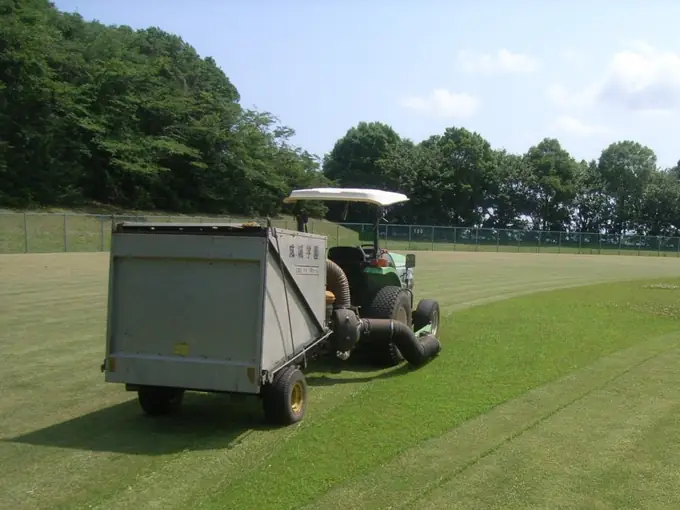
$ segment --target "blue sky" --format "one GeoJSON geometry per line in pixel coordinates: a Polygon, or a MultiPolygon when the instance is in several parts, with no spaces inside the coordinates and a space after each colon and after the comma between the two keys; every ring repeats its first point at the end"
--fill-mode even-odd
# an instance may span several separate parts
{"type": "Polygon", "coordinates": [[[569,2],[438,0],[409,1],[365,0],[278,0],[57,0],[57,8],[110,24],[124,24],[137,28],[156,26],[184,37],[203,56],[213,56],[240,92],[242,105],[272,112],[298,133],[294,142],[319,155],[329,151],[340,136],[359,121],[382,121],[391,125],[403,136],[419,141],[452,125],[478,131],[494,146],[521,153],[546,136],[555,136],[576,158],[596,158],[607,144],[620,139],[634,139],[655,149],[661,166],[674,165],[680,158],[680,128],[676,119],[680,106],[680,37],[677,37],[680,2],[669,0],[604,2],[573,0],[569,2]]]}

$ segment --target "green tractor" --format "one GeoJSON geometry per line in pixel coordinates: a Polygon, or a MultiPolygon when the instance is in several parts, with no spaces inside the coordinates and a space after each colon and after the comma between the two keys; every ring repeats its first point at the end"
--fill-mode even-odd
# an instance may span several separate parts
{"type": "MultiPolygon", "coordinates": [[[[414,270],[417,260],[414,254],[404,255],[379,248],[379,227],[384,218],[387,207],[408,201],[408,197],[399,193],[369,189],[331,188],[296,189],[285,199],[284,203],[294,203],[305,200],[314,201],[362,202],[375,206],[373,240],[372,244],[360,244],[352,246],[335,246],[328,248],[327,258],[341,268],[349,284],[351,305],[358,317],[374,319],[391,319],[405,324],[419,337],[426,335],[437,336],[440,320],[440,309],[437,301],[430,299],[421,299],[414,310],[414,270]]],[[[382,367],[390,367],[402,362],[405,358],[395,344],[387,339],[360,342],[352,356],[366,357],[372,364],[382,367]]],[[[298,213],[298,230],[304,231],[306,220],[298,213]]]]}

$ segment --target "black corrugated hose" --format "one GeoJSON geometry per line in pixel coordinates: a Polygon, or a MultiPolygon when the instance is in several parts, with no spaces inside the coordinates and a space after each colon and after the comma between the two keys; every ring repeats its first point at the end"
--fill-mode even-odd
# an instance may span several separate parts
{"type": "Polygon", "coordinates": [[[437,338],[429,334],[417,337],[410,327],[406,324],[390,319],[361,319],[361,336],[366,335],[381,341],[388,341],[394,343],[406,360],[412,365],[418,367],[424,364],[436,356],[441,350],[441,343],[437,338]]]}
{"type": "Polygon", "coordinates": [[[346,276],[343,270],[336,263],[329,259],[327,259],[327,287],[336,296],[335,307],[338,308],[349,308],[351,305],[349,284],[346,276]]]}

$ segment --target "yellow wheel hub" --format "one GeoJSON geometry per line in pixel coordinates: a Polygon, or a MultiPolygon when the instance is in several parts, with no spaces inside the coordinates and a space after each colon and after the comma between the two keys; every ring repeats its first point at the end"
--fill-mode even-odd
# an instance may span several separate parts
{"type": "Polygon", "coordinates": [[[291,410],[296,414],[300,413],[303,407],[304,403],[304,396],[303,387],[302,383],[298,380],[293,387],[291,395],[291,410]]]}

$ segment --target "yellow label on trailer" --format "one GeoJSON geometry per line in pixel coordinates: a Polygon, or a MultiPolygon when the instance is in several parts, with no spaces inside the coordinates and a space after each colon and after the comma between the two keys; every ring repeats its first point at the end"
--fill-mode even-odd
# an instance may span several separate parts
{"type": "Polygon", "coordinates": [[[182,342],[180,343],[176,343],[173,350],[175,355],[182,356],[187,356],[189,353],[189,346],[186,342],[182,342]]]}

